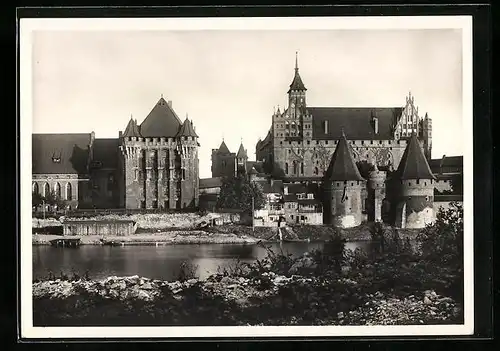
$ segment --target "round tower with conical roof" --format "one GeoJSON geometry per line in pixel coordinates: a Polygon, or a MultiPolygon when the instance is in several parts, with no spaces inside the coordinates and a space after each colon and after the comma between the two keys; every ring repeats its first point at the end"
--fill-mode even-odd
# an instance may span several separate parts
{"type": "Polygon", "coordinates": [[[362,201],[361,194],[362,190],[366,185],[366,181],[361,175],[355,163],[351,149],[347,142],[345,134],[343,132],[334,152],[329,166],[325,174],[324,183],[324,187],[326,194],[326,198],[324,220],[326,224],[331,224],[337,227],[344,228],[355,227],[361,224],[362,220],[362,201]]]}
{"type": "Polygon", "coordinates": [[[435,177],[430,168],[426,158],[418,141],[415,133],[413,133],[403,155],[395,176],[399,183],[399,193],[397,198],[396,211],[395,226],[401,228],[423,228],[434,221],[433,201],[435,182],[435,177]]]}

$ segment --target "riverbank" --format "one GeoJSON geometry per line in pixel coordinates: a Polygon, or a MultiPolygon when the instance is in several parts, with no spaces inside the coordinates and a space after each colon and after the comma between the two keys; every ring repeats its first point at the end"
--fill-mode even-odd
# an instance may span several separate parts
{"type": "Polygon", "coordinates": [[[267,272],[253,277],[214,275],[203,281],[196,279],[170,282],[137,277],[111,277],[101,280],[52,281],[34,282],[33,289],[34,326],[162,326],[177,325],[189,326],[302,325],[431,325],[464,323],[461,305],[449,297],[440,295],[433,290],[421,291],[417,288],[412,292],[403,293],[396,291],[374,291],[363,279],[353,280],[348,276],[329,279],[296,275],[287,276],[267,272]]]}
{"type": "MultiPolygon", "coordinates": [[[[260,242],[276,242],[280,240],[277,228],[265,227],[253,227],[246,225],[231,223],[208,227],[202,230],[196,229],[196,224],[201,217],[195,214],[152,214],[147,215],[134,215],[135,220],[141,220],[135,234],[127,236],[106,236],[105,240],[121,242],[125,245],[178,244],[248,244],[260,242]]],[[[282,228],[281,232],[283,241],[291,241],[326,242],[338,234],[344,241],[362,241],[371,240],[371,223],[365,223],[355,228],[338,229],[328,225],[295,225],[282,228]]],[[[33,219],[33,245],[48,245],[51,239],[61,238],[61,226],[61,222],[51,219],[41,220],[33,219]]],[[[78,236],[84,245],[100,245],[102,236],[93,235],[78,236]]],[[[404,229],[398,229],[399,237],[404,240],[414,240],[420,230],[404,229]]],[[[93,220],[107,219],[111,216],[94,217],[93,220]]],[[[114,219],[123,219],[127,216],[113,216],[114,219]]],[[[390,229],[386,232],[390,234],[390,229]]]]}
{"type": "MultiPolygon", "coordinates": [[[[129,236],[105,236],[105,240],[121,243],[124,245],[163,245],[186,244],[254,244],[259,241],[254,238],[246,236],[240,236],[233,234],[216,234],[199,231],[171,231],[169,232],[163,232],[147,234],[136,234],[129,236]]],[[[32,237],[32,245],[50,245],[50,241],[54,239],[67,238],[80,238],[82,245],[102,245],[101,239],[104,237],[93,235],[75,237],[71,236],[52,235],[44,234],[34,234],[32,237]]]]}

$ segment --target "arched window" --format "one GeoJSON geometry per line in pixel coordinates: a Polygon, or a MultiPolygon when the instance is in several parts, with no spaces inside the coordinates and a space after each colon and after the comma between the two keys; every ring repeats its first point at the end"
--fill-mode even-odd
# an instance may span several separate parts
{"type": "Polygon", "coordinates": [[[70,183],[67,183],[66,186],[66,200],[72,200],[72,187],[70,183]]]}
{"type": "Polygon", "coordinates": [[[39,188],[37,183],[35,182],[34,182],[32,187],[32,191],[34,194],[38,194],[39,192],[39,188]]]}
{"type": "Polygon", "coordinates": [[[43,196],[47,197],[50,193],[50,187],[48,183],[45,183],[44,186],[43,196]]]}
{"type": "Polygon", "coordinates": [[[301,173],[303,176],[304,172],[304,164],[302,161],[301,166],[301,173]]]}
{"type": "Polygon", "coordinates": [[[287,175],[289,171],[288,168],[288,163],[285,163],[285,172],[287,175]]]}
{"type": "Polygon", "coordinates": [[[297,174],[298,168],[297,170],[298,166],[297,168],[297,162],[295,161],[293,161],[293,173],[296,174],[297,174]]]}
{"type": "Polygon", "coordinates": [[[59,183],[56,183],[54,186],[54,191],[57,198],[61,198],[61,187],[59,183]]]}

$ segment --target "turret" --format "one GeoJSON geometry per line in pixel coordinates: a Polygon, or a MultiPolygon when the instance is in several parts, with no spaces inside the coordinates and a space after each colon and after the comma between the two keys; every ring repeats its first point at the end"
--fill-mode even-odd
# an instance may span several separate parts
{"type": "Polygon", "coordinates": [[[361,191],[366,185],[366,181],[361,175],[355,163],[350,146],[348,144],[343,130],[342,135],[334,152],[329,167],[325,173],[324,182],[324,186],[326,194],[325,213],[324,217],[326,223],[343,228],[354,227],[360,225],[362,220],[362,206],[361,191]]]}
{"type": "Polygon", "coordinates": [[[367,218],[372,221],[378,222],[382,221],[382,205],[385,198],[386,192],[386,172],[380,171],[377,167],[375,162],[373,170],[369,172],[368,184],[368,201],[369,201],[371,210],[367,218]]]}
{"type": "Polygon", "coordinates": [[[428,224],[432,223],[434,219],[433,203],[433,199],[435,183],[435,177],[432,172],[417,139],[416,134],[413,132],[403,155],[398,168],[394,175],[399,182],[399,196],[397,197],[395,226],[402,228],[423,228],[428,224]]]}

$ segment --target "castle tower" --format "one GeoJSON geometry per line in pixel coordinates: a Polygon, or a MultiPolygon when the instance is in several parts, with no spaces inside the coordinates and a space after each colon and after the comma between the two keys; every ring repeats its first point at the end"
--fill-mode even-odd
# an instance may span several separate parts
{"type": "Polygon", "coordinates": [[[299,73],[298,60],[298,53],[296,53],[295,72],[293,80],[288,91],[288,110],[285,117],[288,120],[285,122],[290,136],[293,137],[303,137],[303,117],[306,111],[306,92],[307,90],[303,82],[299,73]]]}
{"type": "Polygon", "coordinates": [[[421,132],[424,145],[424,153],[428,161],[429,160],[430,160],[432,156],[431,157],[432,147],[432,119],[428,116],[427,112],[422,120],[422,130],[421,132]]]}
{"type": "Polygon", "coordinates": [[[130,120],[124,133],[120,133],[120,147],[122,154],[122,180],[124,192],[121,196],[123,207],[133,209],[141,208],[148,209],[160,208],[171,209],[178,209],[186,207],[196,207],[198,203],[198,172],[199,167],[198,156],[198,139],[192,122],[187,117],[183,124],[174,111],[170,101],[168,103],[161,97],[141,125],[137,125],[137,120],[130,120]]]}
{"type": "Polygon", "coordinates": [[[344,132],[343,132],[334,152],[329,166],[325,174],[325,182],[324,186],[326,194],[325,215],[325,222],[332,225],[343,228],[354,227],[360,225],[362,220],[362,206],[361,191],[366,185],[366,181],[362,178],[353,158],[352,151],[347,142],[344,132]]]}
{"type": "Polygon", "coordinates": [[[239,170],[246,172],[246,168],[245,170],[247,160],[248,160],[247,152],[242,143],[241,143],[239,147],[238,151],[236,155],[236,164],[237,168],[236,169],[235,174],[236,176],[239,170]]]}
{"type": "Polygon", "coordinates": [[[212,163],[211,169],[212,173],[212,177],[230,177],[234,176],[236,165],[236,153],[231,153],[223,139],[221,144],[218,149],[212,149],[212,157],[211,155],[212,163]]]}
{"type": "Polygon", "coordinates": [[[368,184],[368,201],[370,202],[372,210],[368,217],[369,221],[382,222],[382,204],[386,194],[386,173],[377,169],[376,161],[373,170],[369,173],[368,184]]]}
{"type": "Polygon", "coordinates": [[[143,189],[139,184],[139,170],[141,165],[142,147],[143,144],[141,135],[136,121],[131,117],[124,132],[120,134],[120,146],[122,157],[121,162],[119,182],[120,184],[119,188],[122,192],[120,195],[119,206],[125,208],[138,208],[144,195],[143,193],[143,189]]]}
{"type": "Polygon", "coordinates": [[[433,201],[435,176],[431,172],[429,165],[420,146],[415,133],[414,132],[411,136],[395,175],[399,182],[399,196],[397,197],[395,226],[402,228],[422,228],[434,221],[433,201]]]}

